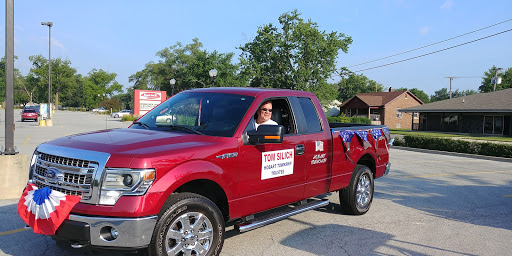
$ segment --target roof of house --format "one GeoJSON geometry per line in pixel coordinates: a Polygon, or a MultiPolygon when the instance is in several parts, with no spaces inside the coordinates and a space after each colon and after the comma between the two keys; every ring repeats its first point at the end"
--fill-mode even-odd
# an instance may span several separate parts
{"type": "Polygon", "coordinates": [[[486,93],[481,93],[449,99],[412,107],[400,110],[403,112],[512,112],[512,88],[486,93]]]}
{"type": "Polygon", "coordinates": [[[408,91],[393,91],[391,92],[384,92],[364,93],[360,93],[354,96],[341,104],[340,107],[342,107],[347,104],[351,101],[356,98],[360,99],[362,101],[370,107],[378,107],[383,106],[387,104],[395,99],[401,95],[405,93],[407,93],[413,97],[419,102],[422,104],[423,102],[413,94],[408,91]]]}

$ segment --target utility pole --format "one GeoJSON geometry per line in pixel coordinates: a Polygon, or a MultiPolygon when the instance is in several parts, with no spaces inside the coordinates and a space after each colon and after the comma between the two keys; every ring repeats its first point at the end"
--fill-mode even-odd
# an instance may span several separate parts
{"type": "Polygon", "coordinates": [[[452,80],[456,78],[457,77],[445,77],[450,79],[450,92],[449,90],[450,95],[450,99],[452,99],[452,80]]]}
{"type": "Polygon", "coordinates": [[[495,72],[494,83],[493,91],[495,92],[496,90],[496,86],[498,82],[497,75],[498,71],[503,69],[501,68],[493,68],[495,72]]]}

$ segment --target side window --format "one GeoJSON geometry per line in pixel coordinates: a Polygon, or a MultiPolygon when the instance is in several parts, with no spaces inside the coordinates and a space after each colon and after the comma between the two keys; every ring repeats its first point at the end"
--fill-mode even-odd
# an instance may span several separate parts
{"type": "Polygon", "coordinates": [[[322,130],[321,122],[320,121],[315,106],[314,106],[312,101],[308,98],[300,98],[299,96],[298,100],[303,112],[307,126],[307,130],[306,133],[312,133],[321,132],[322,130]]]}
{"type": "MultiPolygon", "coordinates": [[[[291,111],[290,104],[286,99],[280,98],[276,98],[274,99],[266,99],[259,103],[261,109],[261,104],[269,100],[272,104],[271,120],[284,127],[284,134],[296,134],[297,130],[295,120],[291,111]]],[[[253,115],[254,120],[256,120],[258,116],[258,109],[253,115]]],[[[247,127],[246,126],[246,131],[252,129],[250,121],[247,127]]]]}

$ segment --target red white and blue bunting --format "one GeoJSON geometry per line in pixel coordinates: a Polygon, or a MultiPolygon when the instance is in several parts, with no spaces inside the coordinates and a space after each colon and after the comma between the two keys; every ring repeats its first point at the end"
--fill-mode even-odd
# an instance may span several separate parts
{"type": "Polygon", "coordinates": [[[51,190],[48,186],[40,189],[30,182],[25,189],[18,203],[18,212],[23,221],[31,227],[35,233],[47,235],[54,235],[57,229],[68,216],[72,208],[82,199],[78,196],[67,195],[57,191],[51,190]]]}

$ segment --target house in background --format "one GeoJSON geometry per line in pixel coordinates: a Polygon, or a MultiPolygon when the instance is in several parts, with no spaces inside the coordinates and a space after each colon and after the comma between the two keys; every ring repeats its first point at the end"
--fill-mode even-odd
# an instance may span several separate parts
{"type": "Polygon", "coordinates": [[[340,112],[345,114],[348,117],[358,116],[359,117],[366,117],[372,120],[372,124],[382,125],[386,125],[390,128],[412,129],[414,125],[418,126],[419,122],[417,113],[406,113],[399,111],[402,109],[421,105],[423,102],[409,91],[395,91],[390,87],[388,92],[361,93],[349,99],[340,105],[340,112]]]}
{"type": "Polygon", "coordinates": [[[405,113],[420,113],[420,119],[419,130],[427,131],[455,132],[459,133],[482,134],[512,136],[512,88],[488,93],[481,93],[445,100],[408,108],[401,110],[405,113]]]}

